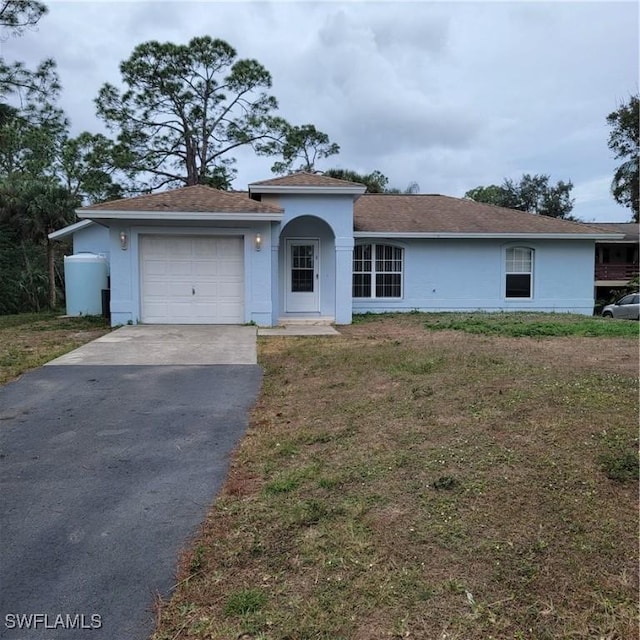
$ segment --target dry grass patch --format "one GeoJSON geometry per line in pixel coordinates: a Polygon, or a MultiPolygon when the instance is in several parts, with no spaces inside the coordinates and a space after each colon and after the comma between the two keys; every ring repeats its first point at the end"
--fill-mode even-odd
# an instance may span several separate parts
{"type": "Polygon", "coordinates": [[[637,505],[638,344],[635,338],[511,338],[424,329],[424,315],[378,318],[342,329],[339,338],[269,338],[260,340],[260,357],[266,375],[248,434],[236,452],[229,478],[193,546],[183,557],[178,585],[171,599],[161,606],[155,640],[248,638],[273,640],[407,638],[448,640],[468,638],[636,638],[638,582],[637,505]]]}
{"type": "Polygon", "coordinates": [[[28,370],[37,367],[110,331],[107,321],[100,317],[87,317],[67,318],[51,313],[40,313],[0,316],[0,384],[6,383],[28,370]]]}

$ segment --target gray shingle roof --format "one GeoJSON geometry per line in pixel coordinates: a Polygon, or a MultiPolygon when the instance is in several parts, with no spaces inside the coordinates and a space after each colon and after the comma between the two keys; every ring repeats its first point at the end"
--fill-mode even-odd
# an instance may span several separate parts
{"type": "Polygon", "coordinates": [[[623,241],[626,242],[640,242],[640,223],[591,223],[590,226],[598,228],[607,233],[621,233],[625,234],[623,241]]]}

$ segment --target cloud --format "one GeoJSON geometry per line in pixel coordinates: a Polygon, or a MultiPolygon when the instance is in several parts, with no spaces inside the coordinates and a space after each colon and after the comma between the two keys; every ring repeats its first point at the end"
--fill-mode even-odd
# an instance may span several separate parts
{"type": "MultiPolygon", "coordinates": [[[[459,195],[476,186],[501,182],[506,177],[517,179],[526,171],[575,182],[576,206],[596,217],[626,219],[629,214],[611,199],[608,182],[616,166],[607,147],[606,115],[638,90],[638,4],[630,2],[203,2],[69,2],[54,0],[37,30],[2,44],[2,56],[26,61],[31,67],[46,56],[57,58],[64,89],[62,105],[72,119],[74,130],[102,130],[92,102],[104,82],[120,83],[118,66],[139,43],[149,40],[180,42],[205,34],[228,41],[242,58],[257,58],[271,73],[282,116],[297,124],[313,123],[341,145],[341,154],[320,167],[338,166],[365,171],[379,169],[399,188],[416,179],[423,191],[459,195]]],[[[239,151],[237,188],[267,176],[273,160],[239,151]]]]}

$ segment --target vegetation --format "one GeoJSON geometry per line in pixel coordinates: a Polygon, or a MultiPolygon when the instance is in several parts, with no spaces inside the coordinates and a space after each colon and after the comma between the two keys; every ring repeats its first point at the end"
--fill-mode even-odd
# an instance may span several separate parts
{"type": "Polygon", "coordinates": [[[562,219],[575,220],[570,214],[574,201],[570,196],[573,186],[571,182],[560,181],[554,186],[549,184],[550,176],[524,174],[518,183],[506,178],[501,186],[493,185],[485,187],[477,187],[465,193],[465,197],[476,201],[562,219]]]}
{"type": "Polygon", "coordinates": [[[110,331],[107,320],[100,317],[88,317],[66,318],[51,312],[43,313],[17,314],[0,316],[0,384],[4,384],[28,370],[39,366],[69,351],[110,331]]]}
{"type": "Polygon", "coordinates": [[[638,324],[631,322],[611,322],[603,318],[565,314],[523,313],[446,313],[426,315],[425,328],[429,330],[453,330],[476,334],[517,337],[548,337],[571,336],[600,337],[638,337],[638,324]]]}
{"type": "Polygon", "coordinates": [[[616,159],[622,160],[621,165],[616,169],[611,187],[614,198],[619,203],[630,208],[635,222],[639,222],[640,172],[640,98],[638,94],[630,97],[628,103],[620,105],[618,109],[608,115],[607,122],[611,128],[608,144],[609,148],[613,151],[616,159]]]}
{"type": "MultiPolygon", "coordinates": [[[[491,330],[492,323],[504,325],[505,316],[486,317],[484,333],[426,330],[434,317],[417,313],[394,316],[365,316],[333,338],[262,338],[259,347],[265,382],[247,433],[235,454],[228,479],[190,550],[184,552],[177,586],[170,600],[160,603],[154,640],[283,639],[447,638],[452,640],[475,639],[636,638],[638,617],[637,475],[638,337],[582,337],[580,329],[565,333],[564,327],[580,321],[574,316],[548,316],[544,322],[558,325],[560,337],[510,337],[491,330]]],[[[517,316],[513,321],[536,324],[541,318],[517,316]]]]}
{"type": "Polygon", "coordinates": [[[412,182],[403,190],[396,187],[388,187],[389,178],[377,170],[367,174],[362,174],[349,169],[343,169],[333,168],[322,172],[326,176],[335,178],[365,184],[367,193],[415,194],[419,192],[419,186],[417,182],[412,182]]]}
{"type": "Polygon", "coordinates": [[[306,169],[312,168],[316,159],[337,153],[340,148],[312,125],[293,126],[275,115],[278,105],[276,98],[266,92],[272,85],[271,74],[255,59],[238,59],[236,50],[225,41],[204,36],[194,38],[184,45],[151,41],[138,45],[129,58],[120,64],[124,92],[108,83],[102,87],[96,101],[98,115],[117,136],[120,166],[133,180],[144,181],[147,189],[202,184],[228,189],[235,174],[233,151],[246,145],[259,155],[273,156],[283,153],[283,161],[273,166],[275,171],[286,172],[301,155],[306,169]]]}
{"type": "MultiPolygon", "coordinates": [[[[111,137],[86,131],[71,137],[69,120],[58,104],[62,88],[54,58],[47,58],[32,70],[20,61],[9,61],[0,55],[0,264],[3,268],[0,286],[0,314],[56,307],[64,282],[47,234],[76,221],[75,210],[80,206],[164,187],[203,184],[229,189],[235,172],[233,152],[239,147],[250,146],[257,154],[283,157],[273,168],[282,173],[301,168],[313,171],[316,160],[338,153],[339,147],[312,124],[292,125],[276,115],[277,100],[266,91],[271,87],[271,74],[256,60],[238,59],[235,50],[224,41],[206,36],[194,38],[187,44],[148,42],[138,45],[129,58],[120,65],[125,91],[105,83],[96,100],[97,112],[115,136],[111,137]]],[[[46,5],[36,0],[0,0],[0,36],[17,37],[47,14],[46,5]]]]}

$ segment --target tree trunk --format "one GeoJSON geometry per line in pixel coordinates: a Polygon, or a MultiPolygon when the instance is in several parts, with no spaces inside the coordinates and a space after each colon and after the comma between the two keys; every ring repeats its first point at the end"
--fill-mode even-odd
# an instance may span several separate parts
{"type": "Polygon", "coordinates": [[[193,142],[190,138],[187,138],[185,142],[186,152],[187,183],[187,186],[192,186],[198,184],[198,176],[196,158],[195,146],[193,142]]]}
{"type": "Polygon", "coordinates": [[[55,274],[54,251],[53,243],[47,239],[47,261],[48,269],[49,291],[49,305],[52,310],[56,308],[56,293],[55,274]]]}

